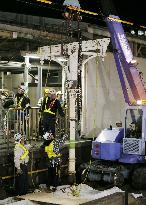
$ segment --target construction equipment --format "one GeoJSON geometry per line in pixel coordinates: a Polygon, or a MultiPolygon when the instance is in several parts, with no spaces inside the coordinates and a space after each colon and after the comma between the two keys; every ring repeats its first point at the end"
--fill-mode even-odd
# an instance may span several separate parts
{"type": "Polygon", "coordinates": [[[103,181],[113,183],[118,186],[122,186],[127,178],[136,189],[142,189],[146,187],[146,162],[145,158],[146,132],[146,92],[139,72],[136,66],[136,61],[133,56],[132,52],[125,34],[119,17],[115,16],[110,16],[106,18],[106,22],[111,36],[111,41],[113,48],[113,53],[122,89],[125,100],[128,106],[126,110],[125,117],[125,124],[124,128],[120,127],[114,128],[113,129],[111,125],[110,128],[102,130],[98,137],[92,143],[92,155],[93,161],[89,164],[85,164],[81,165],[82,173],[82,177],[86,178],[90,181],[103,181]],[[129,89],[126,88],[128,83],[129,89]]]}

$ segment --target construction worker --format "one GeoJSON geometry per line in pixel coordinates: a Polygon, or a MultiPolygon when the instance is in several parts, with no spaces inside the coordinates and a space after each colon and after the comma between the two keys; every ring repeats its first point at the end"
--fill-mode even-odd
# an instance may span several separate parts
{"type": "Polygon", "coordinates": [[[44,90],[44,94],[43,97],[41,97],[38,101],[37,106],[41,108],[43,101],[44,97],[48,97],[49,95],[49,88],[45,88],[44,90]]]}
{"type": "Polygon", "coordinates": [[[40,114],[39,117],[40,115],[39,120],[39,136],[43,136],[43,118],[41,110],[42,110],[42,106],[44,98],[49,96],[49,90],[50,89],[46,88],[45,87],[44,91],[43,95],[44,93],[43,97],[41,97],[38,101],[37,105],[40,109],[40,114]]]}
{"type": "Polygon", "coordinates": [[[60,103],[58,99],[56,99],[56,91],[54,89],[50,89],[49,92],[49,96],[44,98],[42,105],[43,121],[43,125],[44,133],[49,132],[47,133],[52,133],[52,134],[55,138],[55,130],[56,118],[57,110],[58,112],[61,117],[65,116],[65,115],[62,108],[60,103]]]}
{"type": "Polygon", "coordinates": [[[64,105],[63,98],[62,100],[63,93],[61,91],[57,91],[56,94],[57,99],[60,101],[61,107],[65,106],[64,105]]]}
{"type": "Polygon", "coordinates": [[[18,130],[18,132],[22,132],[26,134],[26,130],[27,124],[26,126],[27,122],[26,122],[27,120],[29,115],[30,101],[29,97],[25,94],[26,88],[25,86],[21,85],[22,86],[18,86],[18,91],[16,95],[15,96],[15,103],[17,111],[16,114],[16,118],[18,125],[17,124],[18,130]]]}
{"type": "Polygon", "coordinates": [[[45,142],[46,140],[45,152],[47,153],[48,159],[48,180],[47,184],[49,189],[51,185],[52,187],[52,191],[55,191],[58,185],[59,185],[60,177],[60,170],[61,156],[60,149],[64,143],[67,137],[67,135],[63,135],[61,139],[55,139],[51,132],[47,132],[43,135],[45,142]]]}
{"type": "Polygon", "coordinates": [[[19,133],[18,133],[14,135],[15,142],[14,155],[14,162],[16,170],[17,177],[16,178],[16,192],[18,195],[22,195],[27,194],[28,188],[28,172],[27,167],[29,159],[29,150],[31,146],[29,145],[25,145],[25,141],[23,136],[19,133]]]}
{"type": "Polygon", "coordinates": [[[18,91],[16,95],[15,96],[15,100],[16,108],[20,109],[24,109],[22,110],[26,109],[30,107],[30,101],[29,97],[25,94],[26,88],[25,86],[21,85],[22,86],[18,86],[18,91]]]}

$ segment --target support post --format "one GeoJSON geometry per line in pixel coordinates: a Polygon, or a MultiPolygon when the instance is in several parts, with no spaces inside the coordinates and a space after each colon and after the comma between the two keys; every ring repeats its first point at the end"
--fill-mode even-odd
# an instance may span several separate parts
{"type": "Polygon", "coordinates": [[[1,72],[1,87],[3,91],[4,88],[4,72],[1,72]]]}
{"type": "Polygon", "coordinates": [[[37,102],[42,96],[42,67],[40,66],[38,66],[38,80],[37,93],[37,102]]]}
{"type": "Polygon", "coordinates": [[[29,62],[29,58],[27,55],[25,58],[25,63],[24,76],[24,84],[26,87],[26,93],[28,93],[28,76],[29,62]]]}
{"type": "Polygon", "coordinates": [[[75,183],[76,180],[75,175],[76,171],[75,170],[75,146],[76,130],[76,90],[74,89],[70,89],[69,94],[70,113],[70,136],[69,153],[69,181],[71,184],[75,183]]]}

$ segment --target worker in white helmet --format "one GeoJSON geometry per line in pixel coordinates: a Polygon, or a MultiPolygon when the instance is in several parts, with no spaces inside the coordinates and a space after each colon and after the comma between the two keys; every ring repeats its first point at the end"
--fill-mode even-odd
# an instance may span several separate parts
{"type": "Polygon", "coordinates": [[[20,132],[24,132],[22,133],[26,134],[27,126],[27,120],[29,116],[30,103],[30,99],[29,98],[26,94],[25,92],[26,90],[26,86],[22,85],[18,86],[18,91],[16,95],[15,96],[16,113],[16,118],[18,125],[18,131],[20,132]]]}
{"type": "Polygon", "coordinates": [[[59,100],[62,107],[63,107],[64,103],[63,100],[62,96],[63,98],[63,93],[61,91],[57,91],[56,94],[57,99],[59,100]]]}
{"type": "Polygon", "coordinates": [[[19,133],[18,133],[14,135],[15,142],[14,155],[14,162],[16,170],[17,177],[16,178],[16,193],[19,195],[23,195],[27,193],[28,189],[28,170],[27,168],[29,160],[29,150],[31,146],[29,145],[25,145],[25,140],[23,136],[19,133]]]}
{"type": "Polygon", "coordinates": [[[62,147],[65,142],[66,138],[67,140],[67,135],[61,135],[61,138],[56,140],[51,132],[46,132],[43,136],[43,137],[45,141],[45,152],[47,153],[48,159],[48,178],[47,183],[48,189],[50,186],[54,187],[52,189],[54,192],[59,184],[60,180],[60,174],[61,156],[61,152],[60,148],[62,147]]]}
{"type": "Polygon", "coordinates": [[[51,132],[55,139],[55,131],[56,119],[57,111],[61,117],[64,117],[65,115],[63,110],[59,101],[56,97],[56,93],[55,89],[49,89],[49,96],[44,98],[42,106],[43,120],[43,125],[44,133],[49,132],[51,132]]]}
{"type": "Polygon", "coordinates": [[[18,85],[18,91],[16,95],[15,94],[15,99],[16,103],[15,101],[16,105],[16,108],[25,109],[29,107],[30,107],[30,100],[28,96],[26,95],[25,90],[26,92],[26,87],[24,85],[20,85],[19,87],[18,85]]]}

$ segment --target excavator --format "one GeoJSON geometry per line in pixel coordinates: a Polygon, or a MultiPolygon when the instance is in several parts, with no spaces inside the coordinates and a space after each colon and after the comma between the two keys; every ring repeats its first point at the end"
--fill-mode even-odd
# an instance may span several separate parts
{"type": "Polygon", "coordinates": [[[86,175],[87,180],[97,182],[101,181],[112,183],[117,186],[123,186],[127,179],[136,189],[142,189],[146,187],[146,143],[146,91],[139,71],[137,67],[137,62],[134,58],[129,44],[119,17],[113,15],[109,15],[106,19],[106,23],[110,33],[113,52],[118,74],[124,97],[127,108],[125,114],[125,124],[123,128],[119,126],[115,128],[110,127],[101,131],[97,138],[92,142],[92,159],[91,163],[87,164],[81,165],[82,169],[82,176],[84,179],[86,175]],[[129,87],[127,90],[127,86],[129,87]]]}

